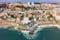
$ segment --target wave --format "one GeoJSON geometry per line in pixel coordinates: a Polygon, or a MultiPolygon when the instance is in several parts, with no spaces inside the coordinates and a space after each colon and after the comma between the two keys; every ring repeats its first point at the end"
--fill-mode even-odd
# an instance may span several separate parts
{"type": "Polygon", "coordinates": [[[11,27],[4,28],[0,28],[0,40],[56,40],[60,40],[60,28],[59,28],[55,25],[40,25],[39,27],[38,25],[37,31],[36,29],[33,35],[29,35],[29,31],[23,30],[16,30],[15,28],[11,27]],[[30,39],[30,38],[31,38],[32,39],[30,39]]]}
{"type": "Polygon", "coordinates": [[[48,26],[50,25],[44,25],[46,26],[43,25],[38,29],[37,30],[34,35],[35,35],[33,39],[36,40],[60,40],[60,27],[59,29],[56,25],[52,25],[48,26]]]}
{"type": "Polygon", "coordinates": [[[11,27],[7,27],[9,28],[0,28],[0,40],[27,40],[27,39],[23,34],[21,31],[18,31],[11,27]]]}

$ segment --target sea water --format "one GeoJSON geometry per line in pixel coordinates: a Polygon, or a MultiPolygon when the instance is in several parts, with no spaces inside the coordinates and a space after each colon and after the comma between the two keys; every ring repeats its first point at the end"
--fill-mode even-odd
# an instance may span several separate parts
{"type": "Polygon", "coordinates": [[[0,40],[28,40],[23,34],[21,31],[16,30],[13,28],[9,28],[11,27],[7,28],[0,28],[0,40]]]}
{"type": "Polygon", "coordinates": [[[29,35],[29,31],[22,30],[21,32],[21,30],[17,30],[11,27],[5,28],[0,28],[0,40],[60,40],[60,29],[54,26],[48,27],[50,26],[43,25],[47,27],[43,27],[41,24],[41,27],[40,25],[38,29],[37,27],[37,29],[34,33],[33,35],[29,35]]]}

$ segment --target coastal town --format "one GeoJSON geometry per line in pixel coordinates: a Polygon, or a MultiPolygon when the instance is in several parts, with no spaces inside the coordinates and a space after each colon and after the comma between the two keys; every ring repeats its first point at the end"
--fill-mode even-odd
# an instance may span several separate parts
{"type": "Polygon", "coordinates": [[[9,25],[19,29],[27,30],[26,29],[31,31],[36,29],[38,25],[45,24],[56,24],[60,25],[60,4],[58,3],[32,3],[34,2],[30,3],[31,2],[25,3],[21,3],[17,2],[19,3],[1,3],[0,6],[0,25],[9,25]]]}

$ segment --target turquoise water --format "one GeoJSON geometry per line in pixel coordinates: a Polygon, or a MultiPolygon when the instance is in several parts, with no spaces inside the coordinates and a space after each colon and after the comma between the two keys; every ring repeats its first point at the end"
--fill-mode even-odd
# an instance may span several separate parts
{"type": "Polygon", "coordinates": [[[18,31],[14,29],[12,31],[12,28],[6,28],[8,29],[0,28],[0,40],[27,40],[26,37],[25,38],[21,31],[18,31]]]}
{"type": "Polygon", "coordinates": [[[31,36],[27,34],[25,34],[22,32],[18,30],[16,30],[13,28],[9,28],[11,27],[7,28],[0,28],[0,40],[60,40],[60,29],[56,27],[44,28],[42,30],[38,30],[34,35],[36,36],[31,36]],[[30,37],[29,38],[29,36],[30,36],[30,37]],[[34,38],[31,38],[32,37],[34,38]],[[29,39],[30,38],[32,39],[29,39]]]}
{"type": "Polygon", "coordinates": [[[60,29],[56,27],[51,27],[49,28],[44,28],[41,30],[39,30],[35,35],[37,36],[33,39],[36,40],[60,40],[60,29]]]}

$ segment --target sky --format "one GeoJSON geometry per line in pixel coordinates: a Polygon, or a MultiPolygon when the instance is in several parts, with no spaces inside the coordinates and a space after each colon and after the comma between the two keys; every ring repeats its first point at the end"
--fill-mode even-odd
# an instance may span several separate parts
{"type": "Polygon", "coordinates": [[[60,0],[0,0],[0,2],[8,2],[6,3],[13,2],[60,2],[60,0]]]}

